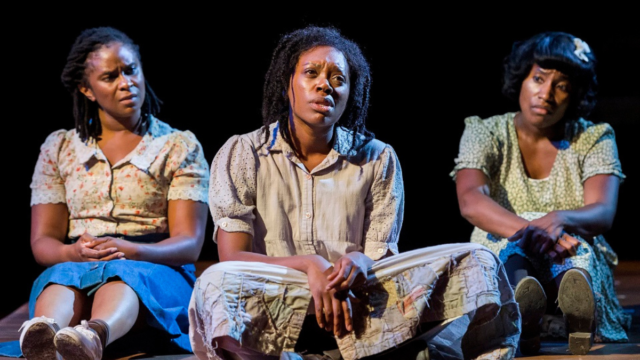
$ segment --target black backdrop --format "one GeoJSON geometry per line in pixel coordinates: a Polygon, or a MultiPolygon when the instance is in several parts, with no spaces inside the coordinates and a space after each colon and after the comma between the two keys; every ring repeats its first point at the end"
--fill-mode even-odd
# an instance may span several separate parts
{"type": "MultiPolygon", "coordinates": [[[[516,109],[500,95],[501,62],[513,43],[544,30],[568,31],[588,42],[599,61],[600,99],[591,120],[609,122],[616,131],[621,161],[627,178],[621,187],[618,211],[614,226],[606,236],[623,261],[639,259],[633,248],[637,237],[633,230],[639,191],[637,136],[640,117],[640,79],[637,68],[640,57],[640,32],[636,23],[625,19],[632,9],[618,9],[609,16],[597,9],[588,14],[570,11],[560,14],[537,8],[510,14],[465,16],[433,10],[431,14],[405,7],[368,9],[368,15],[336,9],[325,9],[326,5],[275,16],[257,9],[200,9],[186,4],[164,9],[102,4],[94,8],[40,9],[34,16],[26,3],[6,14],[3,29],[4,128],[5,140],[2,145],[9,202],[5,206],[5,245],[3,249],[0,317],[27,301],[32,282],[43,269],[34,261],[29,247],[30,195],[29,185],[40,145],[52,130],[73,127],[71,99],[58,80],[71,44],[83,28],[109,25],[121,29],[140,45],[145,76],[164,103],[159,117],[178,129],[191,129],[201,141],[209,163],[228,136],[254,130],[261,124],[260,113],[263,77],[278,38],[284,33],[307,24],[334,25],[362,46],[373,71],[372,103],[368,125],[378,138],[395,146],[403,169],[406,194],[405,219],[400,242],[401,251],[442,243],[467,241],[472,227],[459,215],[453,182],[449,176],[466,115],[488,116],[516,109]]],[[[201,260],[217,260],[210,219],[201,260]]]]}

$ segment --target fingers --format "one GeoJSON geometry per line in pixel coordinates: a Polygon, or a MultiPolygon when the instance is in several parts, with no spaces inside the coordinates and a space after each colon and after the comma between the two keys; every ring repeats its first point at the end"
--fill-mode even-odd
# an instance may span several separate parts
{"type": "Polygon", "coordinates": [[[326,288],[327,291],[331,290],[342,291],[346,291],[352,287],[355,281],[358,273],[356,267],[350,265],[341,268],[337,273],[332,273],[328,279],[330,281],[326,288]]]}
{"type": "Polygon", "coordinates": [[[353,327],[352,320],[352,306],[350,297],[354,295],[349,291],[339,292],[341,293],[335,292],[333,300],[333,329],[334,335],[339,337],[343,335],[347,332],[352,331],[353,327]]]}
{"type": "MultiPolygon", "coordinates": [[[[82,249],[82,253],[83,257],[93,259],[99,260],[113,255],[118,253],[118,249],[114,247],[110,248],[109,248],[102,250],[97,250],[89,248],[82,249]]],[[[124,253],[120,253],[123,255],[124,257],[124,253]]]]}
{"type": "MultiPolygon", "coordinates": [[[[341,301],[342,310],[344,321],[344,329],[348,332],[352,331],[353,329],[353,324],[352,319],[353,313],[352,308],[351,301],[349,296],[347,296],[345,300],[341,301]]],[[[338,334],[339,337],[343,334],[338,334]]]]}
{"type": "Polygon", "coordinates": [[[326,323],[324,318],[324,314],[323,303],[321,296],[316,299],[315,295],[314,298],[315,311],[317,323],[320,328],[325,328],[326,323]]]}
{"type": "Polygon", "coordinates": [[[577,253],[577,249],[580,243],[577,239],[572,236],[565,233],[563,236],[559,238],[556,244],[555,249],[557,252],[561,252],[566,255],[565,257],[575,256],[577,253]]]}
{"type": "Polygon", "coordinates": [[[101,261],[107,261],[123,259],[123,260],[126,259],[125,256],[126,255],[122,252],[116,252],[106,256],[99,259],[101,261]]]}
{"type": "Polygon", "coordinates": [[[521,239],[522,235],[526,228],[526,227],[517,231],[516,233],[506,239],[510,242],[517,241],[521,239]]]}

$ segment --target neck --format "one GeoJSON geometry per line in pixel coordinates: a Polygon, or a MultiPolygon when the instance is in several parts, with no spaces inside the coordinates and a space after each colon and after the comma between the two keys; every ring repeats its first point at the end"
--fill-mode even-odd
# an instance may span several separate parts
{"type": "Polygon", "coordinates": [[[137,135],[141,135],[145,131],[143,118],[139,112],[134,116],[123,118],[112,118],[114,117],[100,115],[101,124],[103,133],[108,132],[106,133],[129,132],[137,135]]]}
{"type": "Polygon", "coordinates": [[[295,149],[301,157],[306,158],[313,155],[320,154],[326,155],[330,152],[333,135],[333,127],[318,129],[307,127],[298,127],[291,123],[290,124],[290,132],[295,149]]]}
{"type": "Polygon", "coordinates": [[[536,127],[524,121],[522,113],[518,112],[514,119],[514,123],[519,135],[532,141],[547,140],[553,141],[562,139],[564,135],[565,123],[561,121],[549,127],[536,127]]]}

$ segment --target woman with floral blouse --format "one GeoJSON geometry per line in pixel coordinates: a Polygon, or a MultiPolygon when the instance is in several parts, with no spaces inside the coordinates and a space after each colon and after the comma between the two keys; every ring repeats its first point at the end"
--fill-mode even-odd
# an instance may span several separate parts
{"type": "Polygon", "coordinates": [[[142,68],[138,46],[124,33],[109,27],[86,29],[77,38],[70,51],[61,78],[74,99],[75,129],[54,131],[44,141],[33,173],[31,203],[32,210],[31,245],[36,262],[48,268],[34,281],[29,303],[30,319],[23,324],[19,341],[0,345],[0,354],[7,356],[24,356],[30,360],[71,359],[100,360],[106,346],[135,330],[156,331],[155,345],[189,352],[187,309],[195,278],[194,263],[198,258],[203,244],[207,213],[209,168],[200,143],[190,131],[178,131],[155,117],[161,103],[147,83],[142,68]]]}

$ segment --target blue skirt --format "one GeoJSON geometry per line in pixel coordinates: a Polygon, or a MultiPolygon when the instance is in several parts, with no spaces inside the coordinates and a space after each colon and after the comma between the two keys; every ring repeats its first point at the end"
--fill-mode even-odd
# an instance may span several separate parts
{"type": "MultiPolygon", "coordinates": [[[[51,284],[58,284],[87,290],[90,295],[102,285],[111,280],[118,278],[130,286],[137,294],[141,301],[148,310],[148,315],[146,321],[149,326],[167,334],[172,346],[187,352],[192,352],[189,337],[188,308],[196,277],[194,264],[190,264],[179,267],[174,267],[142,261],[128,260],[114,260],[95,262],[70,262],[57,264],[46,269],[34,282],[29,301],[29,318],[33,318],[36,300],[45,287],[51,284]]],[[[0,356],[7,356],[18,357],[22,355],[19,346],[19,341],[0,343],[0,356]]]]}

